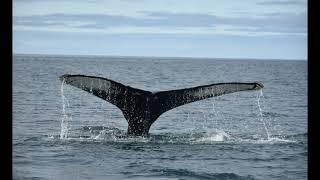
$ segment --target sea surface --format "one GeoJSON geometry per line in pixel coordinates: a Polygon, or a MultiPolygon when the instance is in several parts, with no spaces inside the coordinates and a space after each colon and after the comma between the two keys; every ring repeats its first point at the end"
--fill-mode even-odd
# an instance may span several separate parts
{"type": "Polygon", "coordinates": [[[178,58],[134,57],[70,56],[36,55],[13,55],[13,175],[14,179],[130,179],[266,179],[307,179],[307,156],[308,152],[307,131],[307,61],[269,60],[178,58]],[[129,86],[150,91],[159,91],[185,88],[220,82],[262,82],[264,86],[263,90],[233,93],[196,102],[175,108],[161,115],[151,128],[149,137],[126,137],[127,123],[120,110],[111,104],[84,91],[61,83],[58,76],[66,74],[80,74],[105,77],[129,86]]]}

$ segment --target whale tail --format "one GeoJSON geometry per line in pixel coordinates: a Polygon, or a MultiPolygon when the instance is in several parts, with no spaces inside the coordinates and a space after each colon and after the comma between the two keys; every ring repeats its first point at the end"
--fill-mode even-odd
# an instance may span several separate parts
{"type": "Polygon", "coordinates": [[[257,82],[249,83],[243,83],[235,82],[211,84],[207,85],[175,90],[155,92],[156,93],[130,87],[106,78],[92,76],[78,75],[70,75],[67,74],[60,76],[60,80],[64,80],[65,83],[81,89],[90,93],[118,107],[122,112],[128,123],[128,134],[137,135],[147,135],[152,124],[160,115],[169,110],[182,105],[209,98],[240,91],[258,90],[264,87],[261,83],[257,82]]]}

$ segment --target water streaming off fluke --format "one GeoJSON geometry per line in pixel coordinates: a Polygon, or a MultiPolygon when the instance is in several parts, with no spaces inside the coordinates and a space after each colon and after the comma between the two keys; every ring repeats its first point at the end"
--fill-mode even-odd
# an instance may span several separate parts
{"type": "Polygon", "coordinates": [[[61,85],[61,89],[62,107],[62,115],[61,124],[60,139],[66,139],[68,136],[68,131],[70,127],[69,126],[69,121],[73,120],[72,119],[71,113],[68,113],[67,111],[69,107],[69,103],[67,99],[64,94],[64,88],[65,80],[63,80],[61,85]],[[66,106],[67,104],[67,108],[66,106]]]}
{"type": "Polygon", "coordinates": [[[265,96],[263,96],[263,93],[261,88],[260,91],[257,96],[257,103],[259,110],[259,119],[263,124],[265,131],[267,135],[267,140],[270,140],[270,134],[266,125],[265,119],[263,117],[263,113],[260,103],[260,98],[265,96]]]}

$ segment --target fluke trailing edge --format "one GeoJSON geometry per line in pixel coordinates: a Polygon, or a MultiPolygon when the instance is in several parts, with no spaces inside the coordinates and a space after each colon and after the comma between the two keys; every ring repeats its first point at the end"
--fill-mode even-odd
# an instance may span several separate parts
{"type": "Polygon", "coordinates": [[[151,92],[126,86],[120,83],[105,78],[92,76],[78,75],[70,75],[67,74],[60,76],[60,80],[64,81],[65,83],[81,89],[101,98],[118,107],[122,112],[128,123],[128,135],[134,135],[138,136],[147,135],[151,126],[162,113],[179,106],[204,99],[240,91],[257,90],[264,88],[262,84],[257,82],[249,83],[245,83],[233,82],[212,84],[206,85],[183,89],[155,92],[151,92]]]}

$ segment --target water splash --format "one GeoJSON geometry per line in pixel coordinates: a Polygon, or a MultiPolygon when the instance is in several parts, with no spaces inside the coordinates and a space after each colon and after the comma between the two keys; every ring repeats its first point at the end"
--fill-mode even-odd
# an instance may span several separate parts
{"type": "MultiPolygon", "coordinates": [[[[264,144],[268,145],[273,144],[293,144],[300,143],[300,141],[291,138],[277,137],[279,136],[272,137],[269,139],[254,138],[250,136],[238,137],[240,136],[234,136],[222,130],[212,130],[207,132],[187,133],[172,133],[150,134],[150,136],[144,137],[127,136],[126,131],[121,129],[105,127],[101,126],[88,126],[78,129],[70,129],[69,131],[68,138],[64,139],[60,139],[59,135],[48,135],[41,138],[42,140],[50,142],[56,142],[71,143],[75,142],[90,143],[144,143],[167,144],[217,144],[215,143],[224,144],[264,144]]],[[[38,141],[39,137],[34,137],[26,140],[30,141],[38,141]]]]}
{"type": "Polygon", "coordinates": [[[66,109],[69,108],[69,103],[67,99],[64,95],[64,88],[65,80],[63,79],[61,86],[61,90],[62,106],[62,112],[63,116],[61,120],[61,126],[60,139],[66,139],[68,137],[69,123],[72,119],[71,114],[69,116],[68,113],[67,114],[66,109]],[[67,104],[67,108],[66,107],[67,104]]]}
{"type": "Polygon", "coordinates": [[[209,131],[205,133],[201,134],[200,135],[200,136],[191,137],[190,139],[195,141],[196,142],[210,143],[211,142],[224,142],[228,141],[232,139],[230,135],[227,133],[225,131],[216,129],[217,130],[211,131],[209,131]]]}
{"type": "Polygon", "coordinates": [[[261,89],[259,94],[257,94],[257,103],[259,110],[259,119],[263,124],[265,131],[267,135],[267,140],[270,140],[270,134],[266,125],[265,119],[263,117],[263,112],[261,107],[260,102],[261,97],[265,97],[263,95],[262,89],[261,89]]]}

